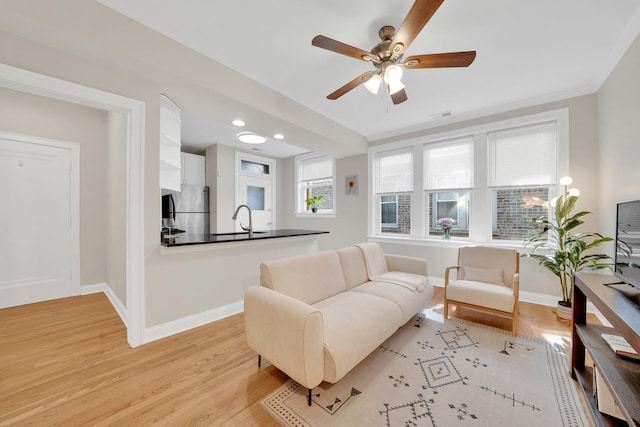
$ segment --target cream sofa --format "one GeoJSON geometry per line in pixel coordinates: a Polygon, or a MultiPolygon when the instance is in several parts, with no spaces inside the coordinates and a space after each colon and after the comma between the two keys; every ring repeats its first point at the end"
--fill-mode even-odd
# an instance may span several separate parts
{"type": "Polygon", "coordinates": [[[261,285],[250,287],[245,294],[244,307],[247,342],[258,354],[266,359],[293,379],[308,389],[310,402],[311,390],[323,381],[334,383],[339,380],[425,306],[433,295],[433,288],[427,281],[427,264],[423,259],[393,255],[385,255],[378,244],[369,242],[351,247],[265,262],[260,265],[261,285]]]}

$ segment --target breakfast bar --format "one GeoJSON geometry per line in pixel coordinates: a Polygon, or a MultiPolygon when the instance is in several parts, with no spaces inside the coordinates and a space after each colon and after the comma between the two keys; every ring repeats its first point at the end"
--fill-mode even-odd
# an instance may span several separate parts
{"type": "Polygon", "coordinates": [[[307,236],[325,234],[330,233],[327,231],[296,229],[277,229],[265,231],[255,231],[251,237],[246,232],[223,233],[206,235],[190,234],[163,235],[162,240],[162,245],[166,247],[174,247],[194,245],[252,241],[270,239],[277,239],[290,237],[307,236]]]}

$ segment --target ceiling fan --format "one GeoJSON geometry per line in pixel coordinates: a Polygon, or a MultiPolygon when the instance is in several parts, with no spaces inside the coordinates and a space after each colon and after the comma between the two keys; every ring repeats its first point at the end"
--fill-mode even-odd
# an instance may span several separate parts
{"type": "Polygon", "coordinates": [[[360,60],[370,62],[375,66],[376,70],[365,72],[327,96],[331,100],[335,100],[363,83],[371,93],[377,94],[382,81],[386,83],[389,93],[394,104],[400,104],[408,99],[401,80],[402,74],[402,66],[407,69],[458,67],[467,67],[473,62],[476,56],[476,51],[471,51],[418,55],[409,56],[402,62],[403,55],[415,38],[445,0],[416,0],[397,32],[393,26],[383,26],[379,31],[379,35],[382,40],[368,52],[333,39],[320,35],[313,38],[312,45],[360,60]]]}

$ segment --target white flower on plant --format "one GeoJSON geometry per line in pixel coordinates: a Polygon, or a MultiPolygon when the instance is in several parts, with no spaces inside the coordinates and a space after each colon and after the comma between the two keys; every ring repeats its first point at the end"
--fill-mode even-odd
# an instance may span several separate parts
{"type": "Polygon", "coordinates": [[[450,229],[455,223],[456,221],[451,218],[445,217],[437,220],[437,225],[441,227],[446,230],[446,229],[450,229]]]}

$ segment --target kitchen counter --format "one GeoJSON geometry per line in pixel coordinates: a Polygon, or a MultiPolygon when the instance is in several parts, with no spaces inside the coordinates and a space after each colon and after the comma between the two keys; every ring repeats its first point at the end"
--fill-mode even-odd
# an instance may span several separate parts
{"type": "Polygon", "coordinates": [[[280,238],[326,234],[330,233],[326,231],[310,230],[296,229],[278,229],[266,231],[255,231],[252,238],[249,237],[247,232],[227,233],[205,235],[183,234],[178,234],[170,237],[164,236],[161,242],[163,247],[175,247],[193,245],[222,243],[233,242],[254,241],[259,240],[280,238]]]}

